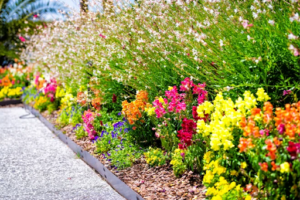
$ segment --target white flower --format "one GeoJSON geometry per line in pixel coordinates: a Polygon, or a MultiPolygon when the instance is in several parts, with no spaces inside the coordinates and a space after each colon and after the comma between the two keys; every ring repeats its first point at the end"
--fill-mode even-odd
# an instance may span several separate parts
{"type": "Polygon", "coordinates": [[[258,16],[258,14],[254,12],[252,14],[255,20],[258,16]]]}
{"type": "Polygon", "coordinates": [[[268,23],[272,25],[276,24],[275,23],[275,21],[273,20],[269,20],[268,23]]]}
{"type": "Polygon", "coordinates": [[[268,8],[273,9],[273,6],[270,4],[269,3],[268,8]]]}
{"type": "Polygon", "coordinates": [[[298,38],[298,37],[294,35],[292,33],[288,35],[288,39],[290,40],[294,40],[298,38]]]}
{"type": "Polygon", "coordinates": [[[221,39],[219,42],[221,47],[224,46],[223,41],[221,39]]]}

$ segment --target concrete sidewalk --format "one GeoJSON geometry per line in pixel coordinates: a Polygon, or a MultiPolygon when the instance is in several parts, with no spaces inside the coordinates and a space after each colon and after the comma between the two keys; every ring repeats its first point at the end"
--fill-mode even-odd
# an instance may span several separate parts
{"type": "Polygon", "coordinates": [[[46,127],[37,118],[25,119],[19,119],[19,116],[26,114],[24,108],[0,108],[0,200],[29,200],[33,199],[46,200],[67,200],[71,199],[86,200],[125,200],[115,191],[97,174],[87,165],[81,160],[63,143],[46,127]]]}

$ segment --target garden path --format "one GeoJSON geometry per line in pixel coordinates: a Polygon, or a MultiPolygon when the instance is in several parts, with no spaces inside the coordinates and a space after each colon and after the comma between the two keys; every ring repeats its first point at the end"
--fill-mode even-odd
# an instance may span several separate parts
{"type": "Polygon", "coordinates": [[[19,119],[19,116],[26,114],[25,109],[20,108],[0,108],[0,200],[27,200],[31,199],[44,200],[68,200],[90,200],[125,200],[115,191],[96,173],[80,159],[77,158],[76,154],[63,143],[41,122],[36,118],[19,119]]]}

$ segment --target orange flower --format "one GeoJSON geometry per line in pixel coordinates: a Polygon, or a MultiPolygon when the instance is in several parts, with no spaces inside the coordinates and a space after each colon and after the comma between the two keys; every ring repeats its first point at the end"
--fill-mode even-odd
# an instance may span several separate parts
{"type": "Polygon", "coordinates": [[[77,102],[79,102],[82,106],[86,104],[86,98],[85,100],[86,96],[85,98],[86,95],[82,92],[78,92],[77,95],[77,102]]]}
{"type": "Polygon", "coordinates": [[[128,120],[130,124],[133,124],[142,117],[142,111],[144,111],[147,104],[148,99],[148,95],[146,91],[140,91],[136,96],[136,100],[130,103],[127,102],[127,100],[123,101],[122,104],[122,112],[128,120]]]}
{"type": "Polygon", "coordinates": [[[259,163],[260,166],[262,171],[263,171],[267,172],[268,170],[268,165],[265,161],[264,163],[259,163]]]}
{"type": "Polygon", "coordinates": [[[252,139],[250,138],[240,138],[240,145],[239,143],[238,147],[240,150],[240,152],[244,152],[248,149],[246,148],[253,148],[254,146],[254,144],[252,144],[252,139]]]}
{"type": "Polygon", "coordinates": [[[95,109],[99,111],[101,107],[101,98],[99,97],[96,98],[92,100],[92,105],[95,109]]]}
{"type": "Polygon", "coordinates": [[[265,102],[264,105],[263,109],[264,111],[264,115],[263,119],[264,123],[268,124],[271,120],[273,115],[273,105],[269,102],[265,102]]]}
{"type": "Polygon", "coordinates": [[[274,145],[270,139],[268,139],[264,142],[267,144],[267,148],[265,148],[269,151],[267,155],[268,156],[273,160],[277,159],[276,158],[276,150],[277,150],[275,145],[274,145]]]}
{"type": "Polygon", "coordinates": [[[2,86],[8,86],[12,83],[11,82],[8,75],[7,75],[0,81],[2,82],[2,86]]]}
{"type": "Polygon", "coordinates": [[[281,145],[282,141],[278,140],[278,138],[276,137],[272,139],[274,140],[273,141],[276,146],[277,146],[281,145]]]}
{"type": "Polygon", "coordinates": [[[274,171],[280,168],[280,166],[276,165],[274,161],[271,162],[272,167],[272,171],[274,171]]]}
{"type": "Polygon", "coordinates": [[[251,114],[252,116],[259,115],[261,111],[262,110],[258,108],[255,108],[251,109],[251,114]]]}

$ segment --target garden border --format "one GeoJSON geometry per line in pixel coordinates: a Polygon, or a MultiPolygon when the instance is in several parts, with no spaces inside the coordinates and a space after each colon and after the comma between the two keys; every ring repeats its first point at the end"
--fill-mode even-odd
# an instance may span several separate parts
{"type": "Polygon", "coordinates": [[[21,104],[22,102],[22,100],[20,99],[11,99],[13,100],[8,100],[0,101],[0,106],[4,106],[16,104],[21,104]]]}
{"type": "Polygon", "coordinates": [[[36,110],[30,106],[24,103],[24,109],[27,109],[32,114],[36,117],[45,125],[64,143],[68,145],[73,151],[75,153],[80,156],[81,159],[86,162],[89,166],[95,170],[120,194],[128,200],[144,200],[143,198],[127,185],[116,176],[103,165],[98,159],[93,156],[88,152],[84,150],[67,136],[61,132],[62,131],[56,129],[55,126],[46,119],[36,110]]]}

